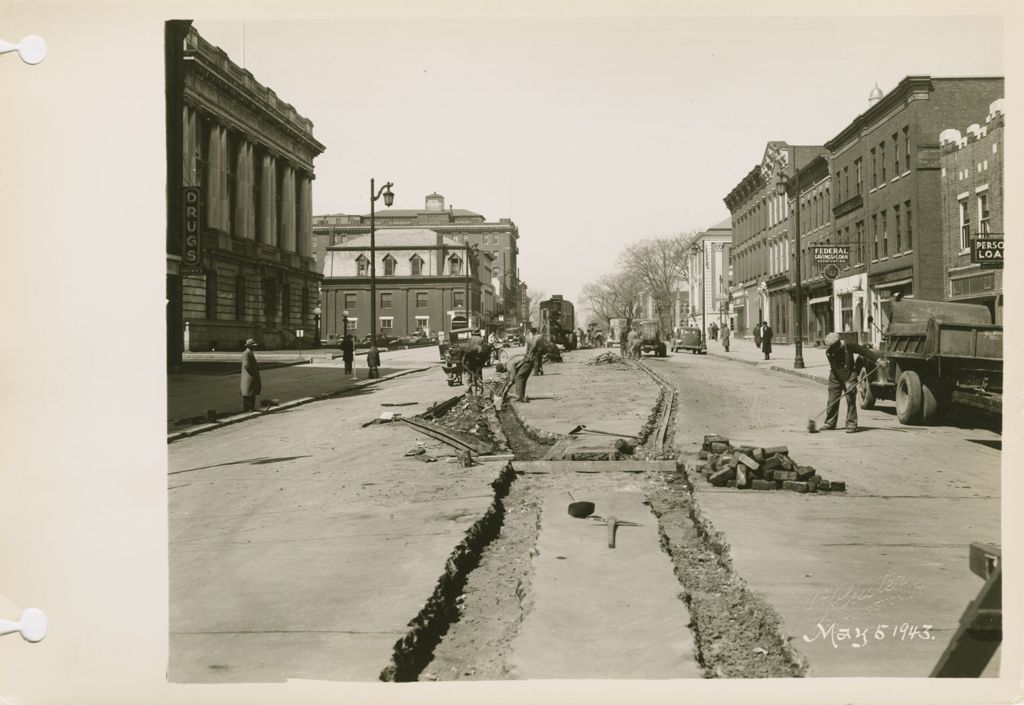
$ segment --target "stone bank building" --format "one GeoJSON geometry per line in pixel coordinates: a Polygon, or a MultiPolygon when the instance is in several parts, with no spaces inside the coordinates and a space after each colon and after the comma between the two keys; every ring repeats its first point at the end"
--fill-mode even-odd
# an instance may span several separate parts
{"type": "MultiPolygon", "coordinates": [[[[488,283],[494,293],[494,302],[488,307],[473,309],[482,315],[475,323],[497,330],[517,328],[527,319],[523,316],[522,295],[523,289],[518,266],[519,230],[509,217],[490,222],[482,215],[469,210],[446,206],[444,196],[435,192],[425,196],[423,209],[378,209],[375,214],[376,230],[384,229],[417,231],[427,229],[451,241],[476,248],[479,252],[488,254],[491,259],[483,264],[490,267],[492,280],[488,283]]],[[[322,272],[326,253],[332,246],[345,244],[347,239],[370,233],[370,215],[325,214],[314,217],[313,234],[317,258],[322,272]]],[[[379,276],[385,266],[379,257],[376,270],[379,276]]],[[[437,330],[439,325],[436,320],[432,325],[437,330]]]]}
{"type": "Polygon", "coordinates": [[[167,255],[167,328],[169,365],[181,360],[181,351],[240,350],[245,339],[253,336],[264,349],[309,345],[315,337],[314,313],[321,276],[313,256],[311,195],[315,158],[325,147],[313,137],[313,123],[200,36],[187,20],[167,22],[165,26],[165,62],[167,97],[168,210],[167,255]]]}

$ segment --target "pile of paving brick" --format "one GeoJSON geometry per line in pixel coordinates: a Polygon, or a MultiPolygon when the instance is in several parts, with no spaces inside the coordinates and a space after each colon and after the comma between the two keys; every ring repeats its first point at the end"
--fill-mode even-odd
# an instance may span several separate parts
{"type": "Polygon", "coordinates": [[[770,490],[783,489],[802,493],[815,492],[842,492],[846,490],[845,482],[823,479],[812,466],[799,465],[790,458],[788,446],[762,447],[741,445],[732,446],[727,438],[715,435],[706,435],[699,455],[700,459],[694,469],[701,474],[713,485],[719,487],[734,487],[738,489],[770,490]]]}

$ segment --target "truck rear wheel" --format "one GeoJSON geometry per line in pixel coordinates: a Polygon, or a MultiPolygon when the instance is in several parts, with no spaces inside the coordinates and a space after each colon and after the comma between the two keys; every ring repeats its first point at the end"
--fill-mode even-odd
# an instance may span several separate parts
{"type": "Polygon", "coordinates": [[[901,373],[897,382],[896,397],[897,416],[902,424],[912,425],[921,424],[924,403],[922,386],[920,378],[917,372],[908,370],[901,373]]]}
{"type": "Polygon", "coordinates": [[[865,369],[861,369],[858,376],[858,392],[859,408],[869,410],[874,408],[876,401],[876,396],[871,388],[870,377],[865,369]]]}
{"type": "Polygon", "coordinates": [[[922,387],[922,423],[930,425],[935,423],[940,419],[944,404],[944,389],[937,378],[929,377],[924,380],[922,387]]]}

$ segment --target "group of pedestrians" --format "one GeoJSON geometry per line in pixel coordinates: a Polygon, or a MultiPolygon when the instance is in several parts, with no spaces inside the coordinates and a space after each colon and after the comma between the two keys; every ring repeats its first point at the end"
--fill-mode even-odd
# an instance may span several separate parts
{"type": "Polygon", "coordinates": [[[752,334],[755,346],[764,353],[764,359],[769,361],[772,350],[772,345],[773,331],[766,321],[762,321],[754,327],[752,334]]]}

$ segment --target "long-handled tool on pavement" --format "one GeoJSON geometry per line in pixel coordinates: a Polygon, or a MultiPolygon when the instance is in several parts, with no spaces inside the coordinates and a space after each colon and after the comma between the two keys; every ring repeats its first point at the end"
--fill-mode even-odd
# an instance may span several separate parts
{"type": "Polygon", "coordinates": [[[619,526],[641,526],[641,524],[633,522],[620,520],[613,516],[604,517],[594,516],[590,518],[597,523],[607,525],[608,531],[608,548],[616,548],[616,531],[619,526]]]}
{"type": "Polygon", "coordinates": [[[596,508],[594,502],[584,501],[576,501],[571,492],[566,491],[572,501],[568,506],[568,513],[575,518],[586,518],[592,515],[596,508]]]}
{"type": "MultiPolygon", "coordinates": [[[[842,398],[857,386],[857,380],[847,382],[845,393],[836,398],[832,403],[826,405],[824,409],[815,417],[808,421],[807,429],[809,433],[815,433],[819,432],[817,428],[817,420],[830,411],[834,405],[837,407],[842,398]]],[[[880,362],[876,362],[866,374],[868,378],[879,366],[880,362]]],[[[869,384],[869,380],[865,380],[865,383],[869,384]]]]}

